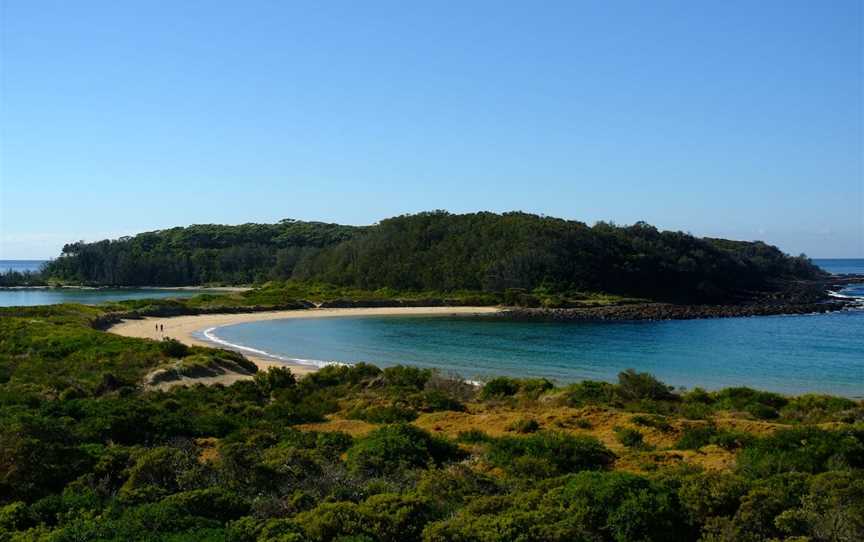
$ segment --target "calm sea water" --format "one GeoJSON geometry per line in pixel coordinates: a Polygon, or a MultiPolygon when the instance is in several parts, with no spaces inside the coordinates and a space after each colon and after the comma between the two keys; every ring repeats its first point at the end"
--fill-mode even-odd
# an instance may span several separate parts
{"type": "Polygon", "coordinates": [[[864,259],[850,259],[813,259],[812,261],[821,268],[833,274],[864,274],[864,259]]]}
{"type": "MultiPolygon", "coordinates": [[[[67,303],[96,304],[109,301],[118,301],[134,299],[153,299],[179,297],[190,297],[201,293],[200,291],[173,289],[141,289],[137,288],[111,289],[64,288],[60,289],[38,288],[13,288],[9,289],[0,289],[0,307],[13,306],[31,306],[67,303]]],[[[20,272],[29,271],[38,271],[46,260],[0,260],[0,272],[11,270],[20,272]]]]}
{"type": "Polygon", "coordinates": [[[134,299],[151,299],[185,297],[190,297],[203,292],[199,291],[168,289],[90,289],[68,288],[57,289],[39,288],[28,288],[24,289],[0,289],[0,307],[17,306],[31,306],[67,303],[96,304],[109,301],[118,301],[134,299]]]}
{"type": "Polygon", "coordinates": [[[716,388],[743,385],[787,393],[822,392],[854,397],[864,397],[864,311],[850,311],[826,315],[787,316],[678,321],[611,323],[535,323],[498,321],[486,318],[404,317],[357,317],[279,320],[247,323],[211,329],[210,336],[234,345],[250,347],[288,359],[349,362],[366,361],[385,366],[401,363],[436,368],[476,380],[495,375],[546,377],[562,383],[586,379],[614,380],[618,372],[629,367],[650,372],[675,386],[716,388]]]}

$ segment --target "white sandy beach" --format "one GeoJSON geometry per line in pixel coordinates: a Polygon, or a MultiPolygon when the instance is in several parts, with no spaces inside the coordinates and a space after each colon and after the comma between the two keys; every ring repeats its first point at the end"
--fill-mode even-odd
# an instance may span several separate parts
{"type": "MultiPolygon", "coordinates": [[[[193,336],[193,333],[216,327],[248,322],[279,319],[336,317],[351,316],[436,316],[486,314],[501,311],[496,307],[383,307],[381,308],[342,308],[277,311],[231,314],[215,314],[169,317],[150,317],[138,320],[127,320],[111,327],[109,331],[123,336],[161,340],[167,337],[173,338],[188,345],[214,347],[222,346],[193,336]],[[164,332],[157,331],[156,325],[164,326],[164,332]]],[[[260,370],[272,366],[289,367],[295,374],[302,375],[318,370],[315,366],[296,363],[289,363],[243,352],[245,356],[256,364],[260,370]]],[[[219,382],[225,384],[248,377],[240,374],[214,378],[208,378],[206,383],[219,382]]]]}

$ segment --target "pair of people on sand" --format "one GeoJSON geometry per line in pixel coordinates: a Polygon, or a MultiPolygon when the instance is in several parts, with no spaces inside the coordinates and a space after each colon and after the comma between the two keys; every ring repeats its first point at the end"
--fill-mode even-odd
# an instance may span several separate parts
{"type": "Polygon", "coordinates": [[[164,325],[160,324],[155,324],[155,328],[157,333],[160,332],[164,332],[164,325]]]}

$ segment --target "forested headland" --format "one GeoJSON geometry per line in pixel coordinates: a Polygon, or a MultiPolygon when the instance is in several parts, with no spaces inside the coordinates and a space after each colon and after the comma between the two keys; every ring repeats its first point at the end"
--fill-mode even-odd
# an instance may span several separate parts
{"type": "Polygon", "coordinates": [[[581,222],[515,212],[456,214],[439,211],[394,217],[367,228],[288,220],[275,224],[248,224],[237,226],[201,225],[157,231],[114,240],[67,244],[59,257],[48,264],[41,275],[44,280],[99,286],[180,286],[210,284],[248,284],[287,279],[371,290],[389,288],[402,291],[473,292],[499,293],[516,290],[560,293],[599,292],[657,300],[697,302],[724,302],[759,291],[771,291],[790,281],[811,280],[825,275],[804,256],[793,257],[766,243],[700,238],[681,232],[660,231],[644,222],[625,227],[602,222],[589,226],[581,222]]]}

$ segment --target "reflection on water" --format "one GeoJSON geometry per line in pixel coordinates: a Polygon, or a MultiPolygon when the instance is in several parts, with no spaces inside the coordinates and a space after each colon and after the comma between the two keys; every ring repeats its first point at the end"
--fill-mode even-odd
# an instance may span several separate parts
{"type": "Polygon", "coordinates": [[[89,289],[67,288],[21,288],[19,289],[0,289],[0,306],[33,306],[66,303],[96,304],[108,301],[118,301],[134,299],[153,299],[177,297],[190,297],[202,293],[202,291],[169,289],[89,289]]]}

